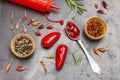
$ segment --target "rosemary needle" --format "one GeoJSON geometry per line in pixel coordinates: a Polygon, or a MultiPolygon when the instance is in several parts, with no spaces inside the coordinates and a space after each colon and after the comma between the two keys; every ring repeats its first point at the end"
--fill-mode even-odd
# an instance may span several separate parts
{"type": "Polygon", "coordinates": [[[84,13],[84,11],[87,11],[84,7],[83,3],[81,1],[83,0],[66,0],[67,3],[70,8],[74,9],[73,19],[76,15],[76,13],[79,13],[80,15],[84,13]]]}

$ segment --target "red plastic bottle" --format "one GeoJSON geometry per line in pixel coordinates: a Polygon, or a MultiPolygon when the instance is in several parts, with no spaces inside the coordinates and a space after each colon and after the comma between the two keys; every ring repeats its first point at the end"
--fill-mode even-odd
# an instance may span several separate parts
{"type": "Polygon", "coordinates": [[[61,8],[53,4],[53,0],[7,0],[21,5],[22,5],[36,10],[42,12],[50,12],[51,8],[59,9],[61,8]]]}

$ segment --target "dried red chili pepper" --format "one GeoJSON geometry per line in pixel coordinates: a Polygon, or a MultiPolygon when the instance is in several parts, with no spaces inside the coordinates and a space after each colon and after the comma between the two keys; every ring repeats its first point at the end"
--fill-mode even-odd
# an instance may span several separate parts
{"type": "Polygon", "coordinates": [[[44,56],[44,58],[50,59],[54,59],[56,57],[52,56],[44,56]]]}
{"type": "Polygon", "coordinates": [[[14,26],[13,23],[10,27],[10,31],[13,31],[14,30],[14,26]]]}
{"type": "Polygon", "coordinates": [[[39,21],[33,21],[32,24],[34,26],[39,26],[37,25],[41,22],[39,21]]]}
{"type": "Polygon", "coordinates": [[[36,30],[34,31],[35,35],[40,36],[41,36],[41,35],[40,31],[36,30]]]}
{"type": "Polygon", "coordinates": [[[97,13],[101,14],[105,14],[104,11],[105,10],[97,10],[97,13]]]}
{"type": "Polygon", "coordinates": [[[44,25],[47,25],[47,23],[43,23],[45,24],[41,24],[39,27],[38,25],[38,29],[42,29],[46,26],[44,25]]]}
{"type": "Polygon", "coordinates": [[[104,48],[98,48],[98,51],[103,52],[105,52],[108,51],[104,48]]]}
{"type": "Polygon", "coordinates": [[[108,4],[104,1],[102,1],[102,4],[105,9],[108,9],[108,4]]]}
{"type": "Polygon", "coordinates": [[[23,23],[27,18],[27,16],[26,11],[25,9],[25,13],[22,19],[23,23]]]}
{"type": "Polygon", "coordinates": [[[23,23],[23,32],[26,33],[27,31],[27,29],[25,25],[23,23]]]}
{"type": "Polygon", "coordinates": [[[62,26],[64,24],[64,20],[52,20],[48,18],[47,14],[45,14],[46,19],[51,22],[57,22],[61,24],[62,26]]]}
{"type": "Polygon", "coordinates": [[[7,65],[5,69],[5,72],[7,72],[11,69],[11,65],[13,61],[14,60],[10,61],[7,65]]]}
{"type": "Polygon", "coordinates": [[[50,25],[45,28],[47,29],[51,29],[55,28],[51,25],[50,25]]]}
{"type": "Polygon", "coordinates": [[[98,55],[99,55],[98,50],[95,48],[93,48],[93,52],[98,55]]]}
{"type": "Polygon", "coordinates": [[[14,19],[14,13],[12,9],[11,14],[10,18],[12,22],[14,19]]]}
{"type": "Polygon", "coordinates": [[[64,65],[65,60],[67,55],[68,49],[67,45],[62,44],[58,46],[56,50],[56,58],[55,62],[56,68],[58,71],[61,70],[64,65]]]}
{"type": "Polygon", "coordinates": [[[29,20],[27,24],[29,25],[33,23],[33,22],[37,17],[32,18],[34,19],[29,20]]]}
{"type": "Polygon", "coordinates": [[[45,48],[51,48],[57,41],[60,37],[61,33],[59,32],[52,32],[46,35],[46,36],[42,38],[41,43],[45,48]]]}
{"type": "Polygon", "coordinates": [[[19,20],[16,25],[16,30],[18,30],[20,25],[21,20],[19,20]]]}
{"type": "Polygon", "coordinates": [[[98,9],[98,3],[95,3],[95,8],[98,9]]]}
{"type": "Polygon", "coordinates": [[[25,70],[25,68],[21,66],[19,66],[16,68],[17,69],[15,70],[20,72],[25,70]]]}
{"type": "Polygon", "coordinates": [[[45,73],[47,73],[47,69],[44,61],[42,60],[38,61],[40,62],[43,68],[45,73]]]}

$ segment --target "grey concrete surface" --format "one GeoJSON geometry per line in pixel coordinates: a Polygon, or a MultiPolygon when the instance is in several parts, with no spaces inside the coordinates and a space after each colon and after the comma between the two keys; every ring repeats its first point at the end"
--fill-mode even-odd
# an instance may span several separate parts
{"type": "Polygon", "coordinates": [[[78,13],[74,19],[72,19],[73,12],[67,7],[65,0],[55,0],[54,3],[62,8],[59,11],[53,10],[49,13],[49,17],[56,20],[60,19],[64,19],[65,20],[65,24],[61,26],[60,24],[56,23],[49,22],[49,24],[53,25],[55,28],[51,30],[44,29],[40,30],[40,31],[42,35],[41,36],[37,36],[33,33],[32,29],[37,29],[37,27],[29,26],[27,26],[27,22],[30,19],[36,16],[39,16],[38,20],[41,20],[40,24],[47,22],[48,22],[45,18],[43,13],[24,7],[15,4],[2,0],[1,5],[1,17],[0,19],[2,20],[0,26],[0,80],[120,80],[120,34],[120,4],[120,0],[105,0],[108,4],[108,10],[102,9],[104,8],[100,5],[102,0],[83,0],[84,2],[84,6],[85,6],[87,10],[83,15],[78,15],[78,13]],[[10,10],[14,10],[15,19],[14,24],[16,24],[18,20],[20,20],[23,15],[25,10],[27,11],[28,18],[24,25],[26,25],[28,29],[28,30],[27,34],[31,35],[34,39],[36,44],[36,50],[33,56],[27,59],[22,60],[15,57],[10,50],[10,42],[11,40],[15,35],[23,33],[22,24],[21,22],[20,27],[21,28],[17,31],[11,32],[9,28],[11,24],[10,17],[10,10]],[[70,40],[66,35],[64,29],[67,21],[72,21],[76,23],[79,27],[81,31],[81,38],[80,38],[90,54],[99,65],[100,65],[102,73],[99,75],[95,74],[92,70],[87,60],[86,56],[85,56],[77,42],[70,40]],[[102,18],[103,19],[104,19],[108,26],[108,30],[107,34],[102,40],[96,41],[92,41],[86,38],[83,31],[85,22],[89,18],[94,16],[97,16],[102,18]],[[60,71],[56,71],[55,66],[55,59],[49,60],[42,57],[44,56],[51,55],[55,56],[56,47],[60,44],[64,44],[68,45],[69,49],[65,63],[63,69],[60,71]],[[62,33],[61,37],[52,48],[48,49],[43,49],[40,43],[41,39],[48,33],[49,33],[54,31],[58,31],[62,33]],[[100,55],[103,59],[93,53],[92,48],[95,47],[104,47],[109,50],[105,53],[101,53],[100,55]],[[82,54],[83,54],[81,59],[77,65],[75,65],[72,57],[71,53],[76,53],[77,55],[82,54]],[[97,1],[99,5],[99,9],[101,9],[105,10],[106,15],[102,14],[97,14],[96,11],[97,11],[94,6],[97,1]],[[41,59],[45,61],[47,68],[48,72],[47,75],[45,75],[42,67],[39,62],[41,59]],[[7,64],[8,64],[10,60],[14,60],[12,64],[11,69],[8,73],[5,73],[5,68],[7,64]],[[16,71],[16,67],[18,66],[21,65],[29,69],[22,72],[18,72],[16,71]]]}

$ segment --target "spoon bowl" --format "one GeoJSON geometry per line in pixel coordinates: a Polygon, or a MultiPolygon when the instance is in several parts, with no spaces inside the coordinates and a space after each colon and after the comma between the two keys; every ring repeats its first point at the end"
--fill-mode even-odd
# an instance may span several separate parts
{"type": "Polygon", "coordinates": [[[66,26],[65,31],[67,35],[70,39],[78,42],[86,56],[89,62],[92,69],[95,73],[100,74],[101,73],[99,65],[97,64],[89,54],[88,52],[82,43],[80,39],[80,30],[73,22],[69,21],[68,21],[66,26]]]}

